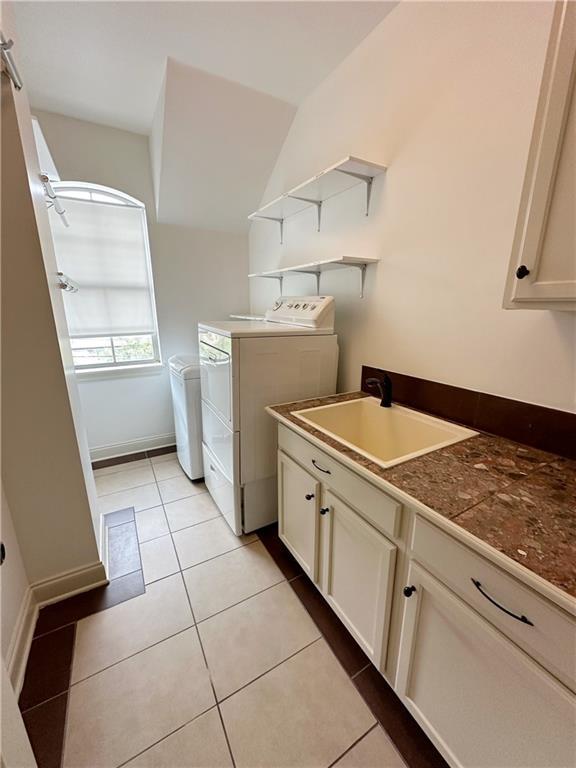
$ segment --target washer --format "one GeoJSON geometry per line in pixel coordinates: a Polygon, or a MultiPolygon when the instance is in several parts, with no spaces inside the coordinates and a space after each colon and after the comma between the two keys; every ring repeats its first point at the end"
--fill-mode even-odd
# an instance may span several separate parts
{"type": "Polygon", "coordinates": [[[265,412],[266,405],[334,394],[336,390],[338,355],[337,337],[334,333],[334,298],[327,295],[279,298],[262,319],[239,319],[199,323],[199,339],[203,436],[202,445],[206,486],[231,528],[238,535],[258,529],[277,520],[276,458],[276,424],[265,412]]]}

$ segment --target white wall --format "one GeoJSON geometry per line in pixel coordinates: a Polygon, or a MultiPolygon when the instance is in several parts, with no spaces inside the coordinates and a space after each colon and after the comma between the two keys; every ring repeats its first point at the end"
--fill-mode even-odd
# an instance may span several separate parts
{"type": "MultiPolygon", "coordinates": [[[[156,219],[147,137],[50,113],[35,110],[62,180],[90,181],[119,189],[143,201],[146,205],[150,238],[161,348],[164,362],[173,354],[195,352],[197,348],[197,322],[201,319],[212,319],[247,310],[248,304],[248,260],[246,234],[210,231],[160,223],[156,219]]],[[[167,366],[159,372],[142,375],[123,375],[112,378],[82,378],[79,383],[92,455],[99,457],[129,452],[175,442],[167,366]]]]}
{"type": "MultiPolygon", "coordinates": [[[[576,324],[574,314],[542,311],[504,311],[501,303],[552,13],[553,3],[511,2],[424,3],[409,2],[398,5],[348,58],[307,99],[299,109],[268,184],[263,203],[350,153],[389,165],[387,176],[376,183],[371,216],[362,216],[363,190],[359,187],[324,204],[322,233],[314,233],[314,212],[287,220],[284,247],[278,244],[277,226],[265,222],[253,223],[250,235],[251,272],[345,253],[380,257],[381,263],[368,271],[366,299],[357,298],[358,275],[350,271],[325,276],[321,291],[335,294],[341,350],[340,390],[358,388],[361,364],[370,364],[442,382],[571,411],[576,410],[575,364],[576,324]]],[[[254,280],[251,286],[252,310],[261,310],[276,294],[276,283],[254,280]]],[[[296,277],[285,283],[285,293],[312,290],[312,278],[296,277]]]]}
{"type": "Polygon", "coordinates": [[[1,502],[1,537],[6,549],[6,559],[0,571],[1,627],[1,652],[4,662],[9,663],[9,653],[12,649],[15,633],[21,620],[30,583],[25,568],[9,507],[2,487],[1,502]]]}
{"type": "Polygon", "coordinates": [[[60,323],[63,312],[61,291],[57,287],[57,277],[45,199],[40,179],[26,90],[14,91],[7,78],[2,78],[2,183],[11,193],[1,195],[2,235],[2,365],[2,481],[27,574],[37,594],[43,593],[43,599],[96,583],[105,577],[91,521],[91,492],[84,475],[84,453],[81,441],[82,426],[76,419],[74,380],[68,381],[69,343],[60,323]]]}

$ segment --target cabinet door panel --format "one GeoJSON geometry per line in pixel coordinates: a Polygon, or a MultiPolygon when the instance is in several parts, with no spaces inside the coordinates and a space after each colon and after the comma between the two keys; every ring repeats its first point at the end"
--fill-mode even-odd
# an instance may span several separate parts
{"type": "Polygon", "coordinates": [[[318,501],[320,493],[320,484],[294,461],[280,452],[278,456],[279,529],[279,536],[309,576],[315,581],[317,580],[317,541],[318,519],[318,501]]]}
{"type": "Polygon", "coordinates": [[[527,307],[576,310],[576,270],[575,225],[576,199],[574,178],[576,171],[576,98],[574,94],[576,71],[576,5],[570,0],[561,0],[556,5],[542,82],[516,230],[508,278],[505,308],[527,307]]]}
{"type": "Polygon", "coordinates": [[[404,702],[452,765],[467,768],[563,768],[574,765],[576,754],[575,731],[575,698],[571,693],[439,582],[417,565],[411,564],[408,583],[417,589],[406,601],[402,631],[397,683],[396,689],[404,702]]]}
{"type": "Polygon", "coordinates": [[[325,573],[324,581],[326,598],[335,611],[374,662],[380,667],[388,631],[396,547],[331,492],[325,492],[322,503],[328,510],[328,521],[324,551],[325,573]]]}

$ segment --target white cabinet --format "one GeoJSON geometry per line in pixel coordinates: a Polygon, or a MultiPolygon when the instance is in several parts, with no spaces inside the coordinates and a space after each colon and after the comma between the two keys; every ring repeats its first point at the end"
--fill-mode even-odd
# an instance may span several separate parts
{"type": "Polygon", "coordinates": [[[416,588],[405,602],[396,690],[406,705],[452,766],[483,768],[570,768],[576,761],[575,697],[536,663],[421,567],[413,563],[409,569],[408,586],[416,588]]]}
{"type": "Polygon", "coordinates": [[[504,560],[493,563],[470,542],[447,530],[442,520],[394,495],[392,488],[380,489],[295,432],[284,426],[279,430],[279,535],[346,627],[390,683],[452,768],[574,768],[576,764],[576,698],[573,694],[576,627],[572,610],[557,604],[520,578],[517,570],[508,571],[504,560]]]}
{"type": "MultiPolygon", "coordinates": [[[[367,654],[377,666],[381,666],[387,646],[396,553],[397,547],[373,525],[334,493],[328,480],[322,483],[281,450],[278,455],[279,504],[279,536],[309,576],[318,586],[325,598],[367,654]]],[[[385,520],[387,510],[384,503],[385,520]]]]}
{"type": "Polygon", "coordinates": [[[278,516],[280,537],[311,579],[318,581],[318,550],[317,546],[318,528],[318,506],[320,485],[316,479],[283,453],[278,454],[278,483],[279,505],[278,516]]]}
{"type": "Polygon", "coordinates": [[[576,99],[574,95],[576,76],[576,4],[570,0],[560,0],[556,5],[526,171],[504,299],[504,307],[509,309],[522,308],[576,310],[576,149],[576,99]]]}
{"type": "Polygon", "coordinates": [[[396,546],[332,493],[327,491],[323,493],[322,502],[326,523],[322,532],[322,560],[324,564],[323,591],[328,602],[371,659],[379,666],[386,643],[392,594],[396,546]]]}

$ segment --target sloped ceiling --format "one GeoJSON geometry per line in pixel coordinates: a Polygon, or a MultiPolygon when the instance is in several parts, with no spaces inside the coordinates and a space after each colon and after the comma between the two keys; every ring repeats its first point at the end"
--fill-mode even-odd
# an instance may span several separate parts
{"type": "Polygon", "coordinates": [[[247,228],[246,218],[252,207],[256,208],[296,110],[293,105],[263,93],[168,59],[164,81],[154,119],[150,140],[150,146],[158,219],[167,223],[182,223],[214,229],[234,230],[247,228]]]}
{"type": "Polygon", "coordinates": [[[267,180],[299,103],[343,60],[398,2],[353,0],[234,2],[155,1],[75,2],[31,2],[23,0],[13,3],[19,37],[15,53],[33,107],[149,135],[158,219],[162,221],[198,227],[236,230],[247,228],[246,215],[259,205],[267,180]]]}

